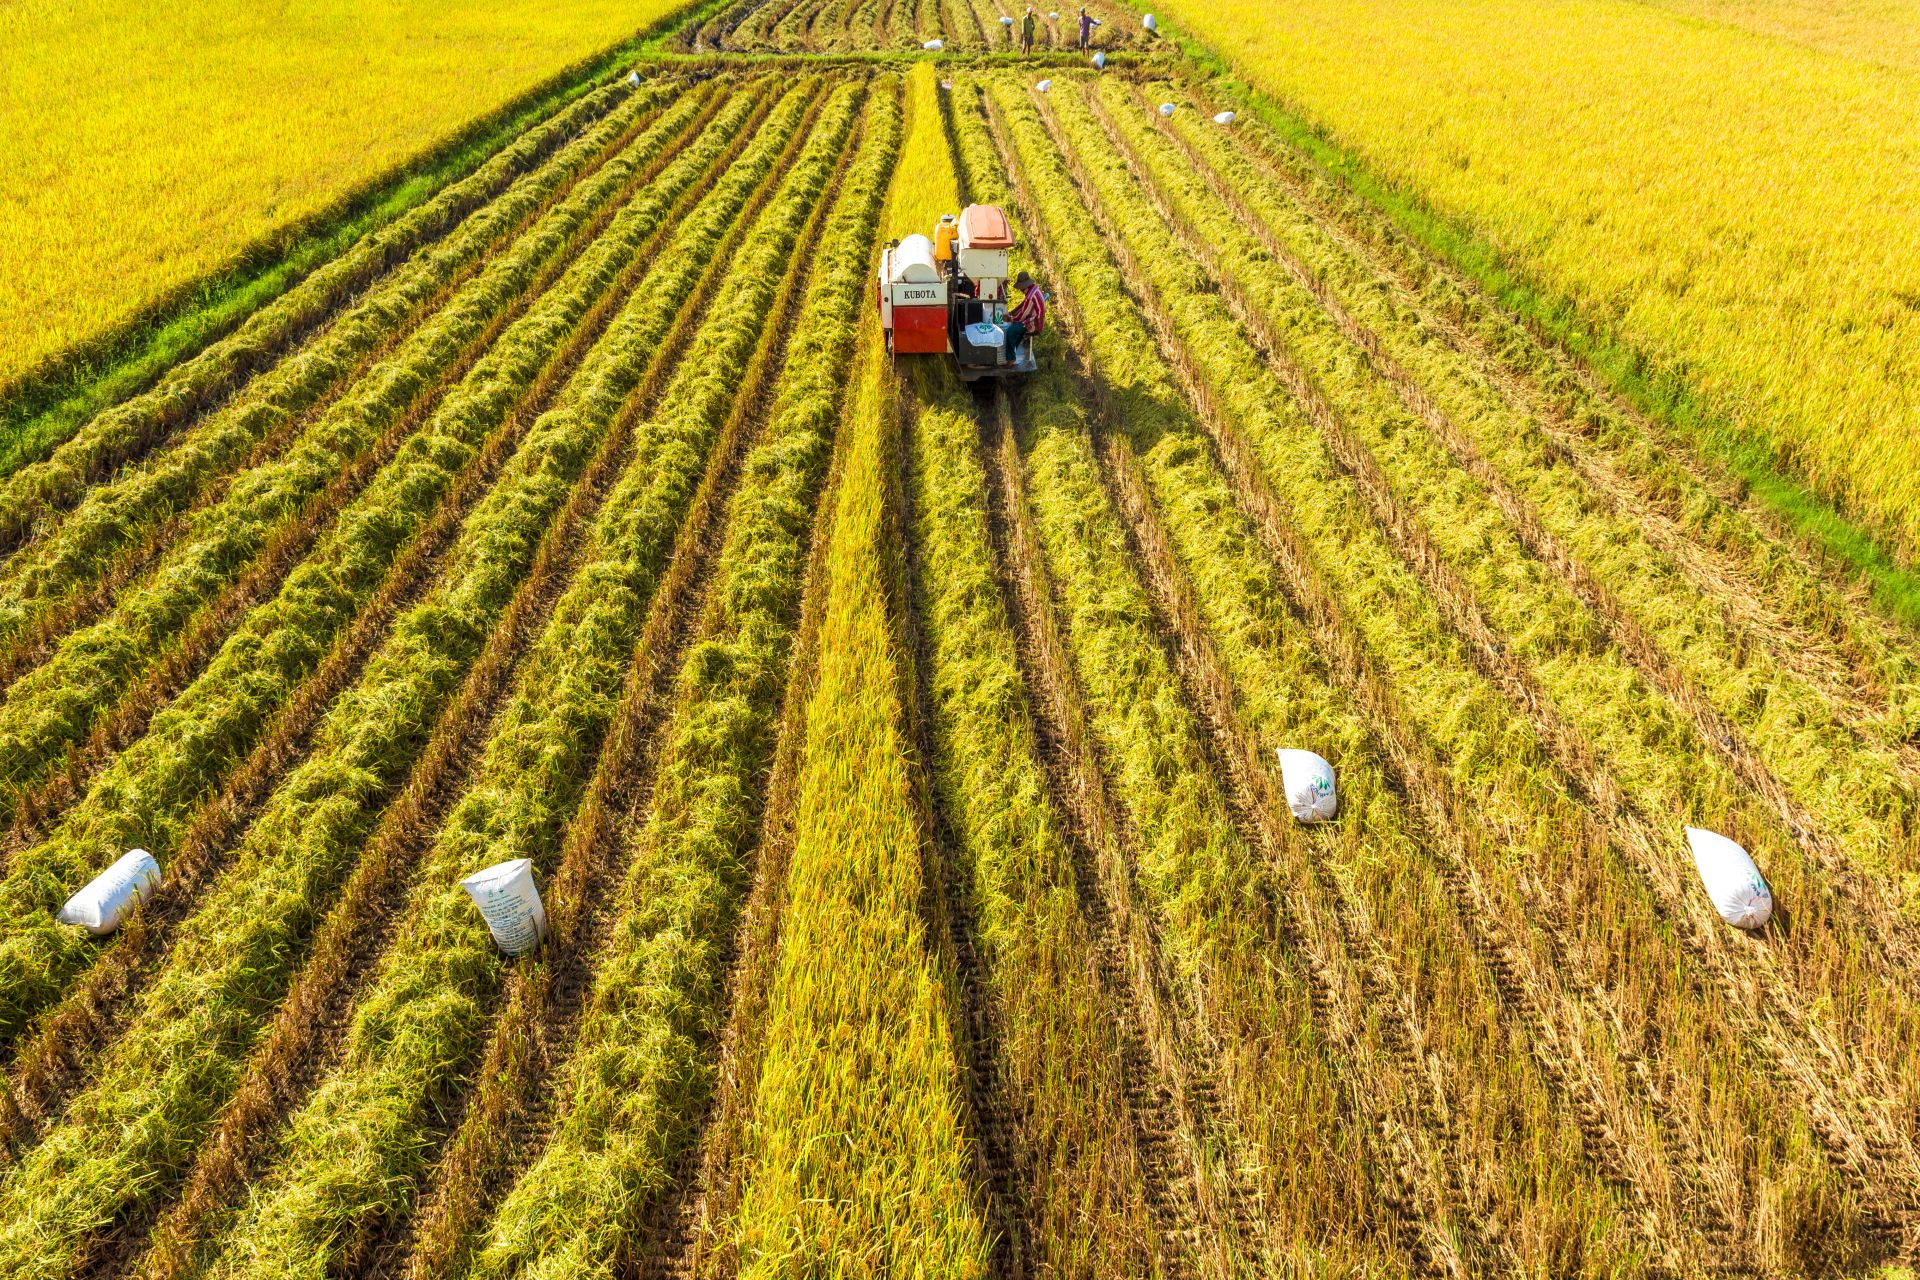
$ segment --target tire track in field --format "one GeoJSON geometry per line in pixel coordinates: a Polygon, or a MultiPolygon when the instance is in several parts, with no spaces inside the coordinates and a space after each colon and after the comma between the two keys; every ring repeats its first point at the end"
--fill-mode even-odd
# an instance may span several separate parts
{"type": "MultiPolygon", "coordinates": [[[[1461,1198],[1434,1143],[1431,1118],[1414,1115],[1394,1116],[1354,1080],[1346,1088],[1353,1121],[1377,1149],[1380,1168],[1391,1171],[1392,1185],[1376,1187],[1385,1202],[1414,1226],[1414,1261],[1428,1271],[1457,1276],[1479,1271],[1492,1251],[1479,1227],[1464,1232],[1446,1229],[1449,1205],[1461,1198]]],[[[1145,508],[1129,505],[1109,487],[1108,496],[1128,528],[1133,558],[1142,571],[1172,667],[1182,682],[1182,698],[1196,722],[1215,776],[1223,778],[1232,820],[1253,847],[1272,857],[1272,849],[1260,824],[1261,803],[1247,792],[1244,774],[1234,771],[1234,751],[1221,742],[1222,724],[1211,716],[1201,691],[1209,681],[1195,669],[1199,646],[1206,646],[1203,629],[1182,630],[1165,610],[1177,601],[1178,565],[1155,562],[1154,550],[1170,555],[1156,529],[1143,532],[1137,521],[1145,508]]],[[[1357,967],[1331,936],[1306,937],[1283,925],[1282,936],[1305,960],[1313,981],[1315,1018],[1357,1066],[1366,1059],[1364,995],[1357,987],[1357,967]]],[[[1063,332],[1076,336],[1082,327],[1077,305],[1048,243],[1037,234],[1044,225],[1027,190],[1025,178],[989,96],[987,117],[1024,222],[1036,232],[1033,251],[1054,286],[1063,332]]],[[[1053,144],[1078,182],[1103,239],[1118,252],[1121,246],[1098,212],[1098,205],[1042,103],[1039,112],[1053,144]]],[[[1111,417],[1082,339],[1068,337],[1083,371],[1077,380],[1095,407],[1095,419],[1111,417]]],[[[1104,454],[1112,435],[1095,421],[1095,455],[1102,460],[1102,481],[1111,486],[1115,477],[1104,454]]],[[[1425,1073],[1411,1065],[1406,1073],[1415,1079],[1425,1073]]],[[[1137,279],[1122,259],[1122,271],[1137,279]]]]}
{"type": "MultiPolygon", "coordinates": [[[[358,456],[354,458],[329,482],[280,520],[250,564],[197,608],[160,657],[118,697],[81,743],[69,748],[63,767],[15,802],[19,821],[0,846],[1,862],[41,837],[117,754],[144,733],[153,716],[189,684],[253,608],[270,600],[344,510],[389,463],[503,334],[552,287],[628,203],[699,134],[686,130],[662,147],[662,156],[637,170],[587,218],[529,281],[358,456]]],[[[535,224],[531,218],[518,226],[520,232],[535,224]]],[[[637,127],[622,137],[637,137],[642,130],[637,127]]]]}
{"type": "MultiPolygon", "coordinates": [[[[86,1063],[108,1043],[118,1011],[135,992],[140,971],[165,956],[172,927],[190,911],[218,856],[238,840],[283,773],[303,756],[312,732],[331,700],[353,681],[399,611],[417,597],[444,550],[537,417],[611,319],[643,264],[650,264],[678,219],[670,213],[617,283],[610,287],[543,371],[446,494],[433,521],[397,559],[382,588],[293,695],[249,757],[188,828],[165,883],[113,946],[32,1033],[10,1078],[10,1111],[0,1109],[0,1137],[17,1149],[33,1125],[49,1114],[66,1091],[81,1081],[86,1063]]],[[[764,102],[726,154],[736,154],[766,112],[764,102]]],[[[699,195],[692,186],[675,204],[677,214],[699,195]]]]}
{"type": "MultiPolygon", "coordinates": [[[[1860,723],[1876,712],[1894,716],[1889,690],[1877,672],[1881,649],[1896,649],[1911,661],[1912,640],[1882,615],[1858,582],[1811,552],[1800,537],[1780,527],[1777,517],[1752,500],[1744,483],[1721,473],[1626,401],[1600,386],[1584,363],[1536,334],[1449,265],[1389,229],[1373,233],[1402,245],[1433,276],[1507,321],[1505,329],[1551,366],[1579,382],[1585,395],[1664,446],[1662,456],[1732,517],[1750,526],[1759,541],[1790,558],[1796,572],[1820,592],[1825,616],[1809,620],[1773,613],[1763,601],[1771,590],[1732,559],[1686,532],[1678,496],[1626,471],[1590,427],[1583,427],[1546,387],[1543,375],[1512,363],[1445,309],[1428,302],[1418,282],[1384,250],[1369,247],[1341,221],[1341,215],[1269,153],[1269,144],[1256,140],[1242,156],[1351,260],[1369,270],[1456,353],[1469,360],[1510,408],[1533,421],[1558,458],[1578,472],[1589,493],[1612,512],[1631,515],[1658,550],[1676,562],[1701,591],[1721,601],[1730,631],[1758,637],[1771,656],[1860,723]]],[[[1200,176],[1230,205],[1245,205],[1223,176],[1169,126],[1158,124],[1200,176]]],[[[1893,744],[1909,777],[1920,776],[1920,754],[1910,738],[1893,744]]],[[[1245,211],[1248,229],[1264,234],[1266,221],[1245,211]]]]}
{"type": "MultiPolygon", "coordinates": [[[[1653,825],[1556,712],[1485,621],[1469,591],[1442,560],[1422,528],[1395,505],[1385,479],[1302,374],[1256,335],[1249,339],[1317,423],[1390,544],[1432,594],[1449,626],[1465,641],[1477,667],[1533,724],[1564,785],[1602,826],[1610,822],[1636,860],[1667,921],[1691,940],[1690,952],[1704,960],[1732,998],[1730,1003],[1774,1061],[1778,1084],[1810,1100],[1804,1112],[1826,1146],[1829,1159],[1865,1202],[1898,1217],[1865,1224],[1870,1236],[1900,1231],[1913,1217],[1915,1159],[1902,1135],[1888,1132],[1875,1097],[1849,1077],[1849,1066],[1760,942],[1726,939],[1717,917],[1688,889],[1653,825]],[[1731,954],[1734,945],[1744,946],[1743,965],[1731,954]]],[[[1245,451],[1217,408],[1198,413],[1222,456],[1245,451]]],[[[1211,397],[1183,358],[1172,365],[1198,410],[1211,397]]],[[[1170,325],[1154,323],[1170,353],[1183,350],[1170,325]]],[[[1222,279],[1221,294],[1231,301],[1232,284],[1222,279]]],[[[1123,257],[1122,269],[1139,279],[1123,257]]]]}
{"type": "Polygon", "coordinates": [[[1036,743],[1063,839],[1072,855],[1079,909],[1087,925],[1101,989],[1122,1017],[1117,1019],[1125,1067],[1122,1074],[1137,1160],[1168,1276],[1228,1275],[1227,1254],[1244,1251],[1260,1231],[1248,1198],[1232,1185],[1207,1186],[1196,1150],[1197,1135],[1212,1128],[1212,1113],[1202,1104],[1217,1104],[1217,1090],[1187,1069],[1208,1056],[1173,1043],[1182,1033],[1166,1009],[1170,982],[1160,961],[1151,921],[1133,908],[1132,851],[1123,847],[1122,824],[1099,765],[1025,492],[1011,406],[1000,392],[992,415],[981,417],[981,455],[988,481],[989,532],[995,554],[995,575],[1015,634],[1023,682],[1030,691],[1036,743]]]}
{"type": "MultiPolygon", "coordinates": [[[[1679,1239],[1705,1222],[1708,1234],[1725,1247],[1731,1227],[1703,1187],[1692,1186],[1693,1209],[1669,1203],[1660,1186],[1662,1168],[1691,1179],[1698,1152],[1688,1144],[1681,1159],[1649,1162],[1633,1154],[1636,1147],[1657,1149],[1662,1139],[1617,1104],[1604,1082],[1583,1061],[1581,1027],[1594,1025],[1595,1013],[1566,998],[1558,1009],[1542,1003],[1539,965],[1501,924],[1462,833],[1472,830],[1471,820],[1451,798],[1436,763],[1404,736],[1405,716],[1388,708],[1386,690],[1369,674],[1356,701],[1368,710],[1373,736],[1393,763],[1396,780],[1414,802],[1413,814],[1424,845],[1437,859],[1462,928],[1505,1005],[1527,1029],[1537,1063],[1579,1119],[1590,1158],[1609,1180],[1663,1227],[1649,1243],[1679,1239]]],[[[1344,670],[1363,671],[1356,644],[1341,632],[1325,606],[1308,605],[1317,592],[1306,586],[1308,557],[1288,542],[1285,553],[1269,554],[1285,571],[1291,591],[1290,612],[1312,631],[1320,652],[1348,654],[1344,670]]],[[[1181,245],[1229,288],[1209,249],[1175,216],[1095,94],[1083,98],[1108,141],[1181,245]]],[[[1236,726],[1240,761],[1254,781],[1254,795],[1264,813],[1278,813],[1281,799],[1250,735],[1236,726]]],[[[1232,715],[1231,684],[1215,661],[1209,699],[1220,707],[1209,714],[1228,723],[1232,715]]],[[[1148,303],[1149,323],[1165,349],[1180,350],[1170,319],[1148,303]]],[[[1327,891],[1363,921],[1366,909],[1337,878],[1328,877],[1327,891]]],[[[1110,226],[1107,239],[1117,257],[1130,265],[1130,252],[1110,226]]],[[[1145,508],[1146,493],[1136,478],[1131,504],[1145,508]]],[[[1274,542],[1250,515],[1260,504],[1241,501],[1264,541],[1274,542]]],[[[1257,318],[1234,309],[1236,318],[1251,330],[1257,318]]],[[[1370,932],[1362,923],[1349,923],[1357,940],[1370,932]]],[[[1199,625],[1197,610],[1190,602],[1180,609],[1199,625]]],[[[1275,340],[1269,330],[1252,329],[1266,343],[1275,340]]],[[[1200,398],[1187,394],[1199,420],[1200,398]]],[[[1178,576],[1169,560],[1169,581],[1178,584],[1178,576]]],[[[1116,470],[1138,465],[1120,458],[1116,470]]],[[[1129,278],[1140,279],[1138,270],[1128,264],[1129,278]]]]}
{"type": "MultiPolygon", "coordinates": [[[[154,1252],[140,1265],[147,1280],[184,1274],[203,1219],[253,1175],[270,1130],[305,1097],[347,1026],[358,987],[383,952],[404,901],[412,867],[428,847],[483,747],[523,655],[577,571],[586,535],[631,457],[634,432],[665,390],[725,270],[725,255],[717,249],[696,286],[543,540],[532,569],[442,720],[398,803],[383,818],[252,1063],[246,1081],[204,1147],[181,1200],[160,1224],[154,1252]]],[[[688,210],[705,195],[705,186],[694,181],[677,200],[514,410],[516,440],[541,416],[651,269],[688,210]]],[[[736,138],[706,172],[720,173],[750,142],[775,102],[767,95],[743,122],[736,138]]]]}
{"type": "Polygon", "coordinates": [[[911,744],[912,801],[922,838],[922,918],[949,996],[959,1007],[950,1011],[969,1105],[966,1125],[974,1155],[974,1177],[985,1220],[999,1223],[992,1267],[996,1274],[1025,1276],[1034,1265],[1035,1216],[1032,1167],[1020,1138],[1024,1109],[1006,1086],[1001,1030],[993,1013],[989,979],[977,945],[978,909],[959,862],[958,839],[930,778],[934,759],[931,651],[913,585],[922,578],[921,551],[916,541],[914,495],[904,478],[909,462],[906,419],[913,412],[904,374],[891,362],[883,375],[893,383],[887,399],[893,420],[887,508],[891,536],[901,549],[889,589],[889,613],[902,659],[898,664],[907,741],[911,744]]]}
{"type": "MultiPolygon", "coordinates": [[[[1279,242],[1270,229],[1237,199],[1226,198],[1227,206],[1241,217],[1272,258],[1325,309],[1381,381],[1392,387],[1403,405],[1421,419],[1457,465],[1486,491],[1524,548],[1550,571],[1603,626],[1610,641],[1643,677],[1691,722],[1697,737],[1719,756],[1748,790],[1775,811],[1788,830],[1816,858],[1830,885],[1867,927],[1861,933],[1881,977],[1912,1000],[1920,1000],[1920,940],[1881,890],[1851,865],[1833,837],[1778,778],[1739,728],[1714,707],[1568,548],[1542,526],[1531,505],[1512,489],[1464,432],[1386,350],[1378,334],[1358,323],[1331,291],[1279,242]]],[[[1285,350],[1260,313],[1206,248],[1190,237],[1190,247],[1221,282],[1221,295],[1242,325],[1257,334],[1269,351],[1285,350]]],[[[1133,151],[1120,136],[1096,96],[1087,95],[1088,104],[1164,219],[1179,225],[1133,151]]],[[[1915,761],[1902,759],[1902,777],[1915,761]]],[[[1186,152],[1198,171],[1200,161],[1186,152]]]]}
{"type": "MultiPolygon", "coordinates": [[[[412,1280],[430,1280],[453,1269],[511,1175],[537,1158],[551,1110],[550,1082],[562,1073],[593,977],[617,915],[619,859],[650,802],[662,735],[671,721],[674,688],[685,655],[706,625],[743,462],[767,427],[772,400],[793,334],[776,319],[795,314],[801,290],[815,259],[822,227],[835,206],[864,134],[864,111],[844,142],[836,167],[795,240],[793,254],[707,467],[676,537],[671,560],[653,595],[612,727],[583,803],[570,826],[548,897],[550,936],[540,965],[516,968],[484,1057],[480,1087],[433,1177],[403,1254],[396,1249],[367,1269],[371,1276],[405,1273],[412,1280]]],[[[795,133],[789,160],[798,155],[829,95],[824,92],[795,133]]]]}

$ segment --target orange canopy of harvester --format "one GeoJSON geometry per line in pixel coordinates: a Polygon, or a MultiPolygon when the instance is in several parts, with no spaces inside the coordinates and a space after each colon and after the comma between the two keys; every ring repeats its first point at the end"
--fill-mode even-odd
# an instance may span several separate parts
{"type": "Polygon", "coordinates": [[[982,249],[1011,249],[1014,242],[1009,221],[1000,207],[989,205],[970,205],[962,212],[960,220],[960,238],[962,247],[982,249]]]}

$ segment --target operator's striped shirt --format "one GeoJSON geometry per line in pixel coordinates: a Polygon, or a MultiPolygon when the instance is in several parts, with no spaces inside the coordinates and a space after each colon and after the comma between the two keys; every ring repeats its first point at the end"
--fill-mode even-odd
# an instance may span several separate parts
{"type": "Polygon", "coordinates": [[[1039,334],[1043,330],[1047,305],[1043,291],[1036,285],[1026,291],[1021,303],[1008,314],[1008,320],[1022,324],[1029,335],[1039,334]]]}

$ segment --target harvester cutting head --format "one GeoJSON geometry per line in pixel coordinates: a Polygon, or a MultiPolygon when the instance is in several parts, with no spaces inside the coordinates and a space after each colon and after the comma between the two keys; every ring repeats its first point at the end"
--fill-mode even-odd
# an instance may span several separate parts
{"type": "Polygon", "coordinates": [[[1009,258],[1014,243],[1010,224],[1001,208],[973,204],[956,216],[943,215],[931,238],[916,234],[890,243],[883,252],[877,285],[882,325],[892,354],[946,354],[952,356],[963,381],[1033,372],[1036,367],[1029,337],[1008,350],[1009,258]]]}

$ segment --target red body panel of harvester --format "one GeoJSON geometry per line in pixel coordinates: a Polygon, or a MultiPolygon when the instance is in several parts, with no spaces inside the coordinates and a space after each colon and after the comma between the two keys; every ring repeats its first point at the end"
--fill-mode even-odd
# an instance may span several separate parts
{"type": "Polygon", "coordinates": [[[893,327],[892,331],[894,354],[945,354],[950,350],[946,306],[904,306],[897,303],[892,308],[893,327]]]}

